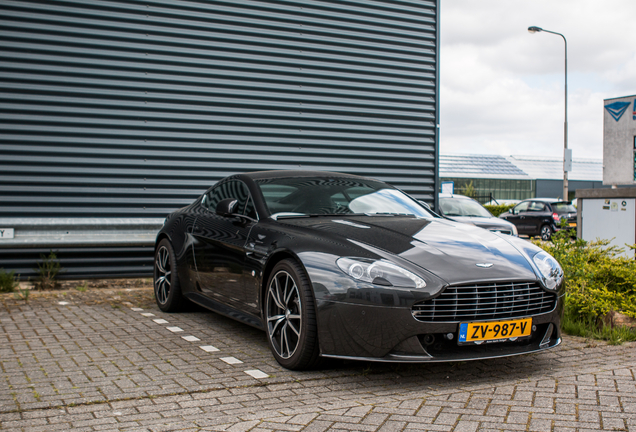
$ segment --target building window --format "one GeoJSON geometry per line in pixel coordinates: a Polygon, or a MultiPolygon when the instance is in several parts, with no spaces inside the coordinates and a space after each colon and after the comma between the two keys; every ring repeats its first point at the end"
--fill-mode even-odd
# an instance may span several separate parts
{"type": "Polygon", "coordinates": [[[487,179],[465,178],[441,178],[440,181],[454,181],[454,193],[462,195],[468,195],[476,199],[483,204],[493,199],[498,200],[521,200],[535,197],[536,184],[534,180],[487,179]]]}

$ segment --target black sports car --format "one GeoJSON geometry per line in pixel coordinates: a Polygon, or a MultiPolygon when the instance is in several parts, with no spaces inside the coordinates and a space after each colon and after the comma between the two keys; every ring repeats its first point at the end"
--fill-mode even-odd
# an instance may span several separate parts
{"type": "Polygon", "coordinates": [[[272,171],[233,175],[220,181],[190,205],[169,215],[156,240],[154,282],[157,305],[164,311],[178,310],[185,299],[264,330],[275,359],[287,369],[315,368],[325,357],[393,362],[425,362],[479,359],[527,353],[553,347],[560,343],[560,318],[562,313],[563,271],[553,257],[525,240],[438,218],[415,200],[387,183],[350,175],[326,172],[272,171]]]}

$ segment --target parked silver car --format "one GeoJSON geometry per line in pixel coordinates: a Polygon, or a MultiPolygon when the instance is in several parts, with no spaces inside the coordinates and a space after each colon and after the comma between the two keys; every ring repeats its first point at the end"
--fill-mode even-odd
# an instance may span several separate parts
{"type": "Polygon", "coordinates": [[[468,223],[494,232],[498,232],[509,235],[518,236],[517,228],[511,223],[494,216],[477,201],[469,197],[461,195],[444,193],[439,193],[439,202],[440,212],[447,218],[462,223],[468,223]]]}

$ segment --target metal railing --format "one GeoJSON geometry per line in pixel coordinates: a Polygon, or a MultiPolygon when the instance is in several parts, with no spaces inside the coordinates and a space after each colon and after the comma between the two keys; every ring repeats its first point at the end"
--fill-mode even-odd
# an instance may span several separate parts
{"type": "Polygon", "coordinates": [[[164,218],[0,218],[0,248],[28,248],[43,247],[48,248],[130,246],[149,246],[154,244],[156,235],[163,225],[164,218]]]}

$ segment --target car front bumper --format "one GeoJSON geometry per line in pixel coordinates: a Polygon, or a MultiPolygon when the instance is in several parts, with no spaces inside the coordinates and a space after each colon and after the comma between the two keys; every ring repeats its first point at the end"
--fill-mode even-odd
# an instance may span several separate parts
{"type": "Polygon", "coordinates": [[[458,344],[459,322],[420,322],[412,316],[410,307],[388,307],[364,305],[341,302],[322,302],[317,310],[319,324],[319,337],[322,356],[327,357],[387,362],[427,362],[460,361],[502,357],[534,352],[556,347],[561,343],[560,325],[562,312],[562,299],[558,299],[556,308],[548,313],[532,316],[533,329],[530,336],[513,341],[501,341],[486,343],[458,344]]]}

